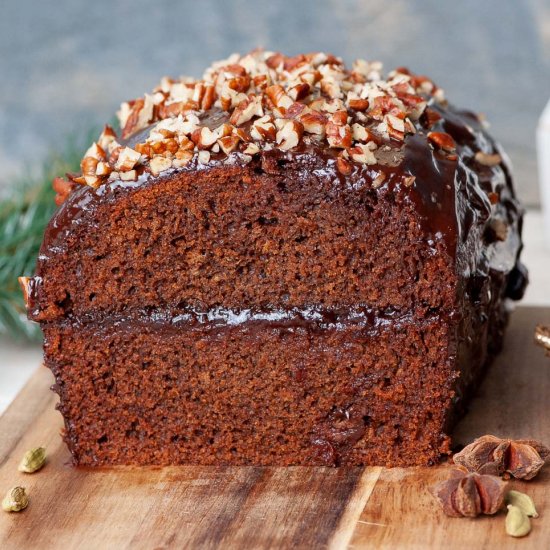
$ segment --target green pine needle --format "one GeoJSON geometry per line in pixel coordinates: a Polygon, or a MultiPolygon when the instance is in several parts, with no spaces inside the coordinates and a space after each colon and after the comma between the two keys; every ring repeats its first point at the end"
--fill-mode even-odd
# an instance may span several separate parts
{"type": "Polygon", "coordinates": [[[54,177],[78,170],[81,157],[81,148],[73,143],[61,154],[52,154],[44,163],[36,174],[18,178],[11,186],[7,196],[0,201],[0,333],[19,339],[40,340],[40,331],[38,325],[27,320],[22,293],[18,283],[18,276],[33,276],[35,269],[36,261],[45,228],[56,208],[54,200],[55,194],[51,186],[54,177]]]}

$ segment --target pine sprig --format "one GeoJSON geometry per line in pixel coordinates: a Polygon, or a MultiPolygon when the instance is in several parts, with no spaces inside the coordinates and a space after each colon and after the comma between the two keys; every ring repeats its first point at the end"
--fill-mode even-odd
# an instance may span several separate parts
{"type": "Polygon", "coordinates": [[[5,334],[15,338],[36,340],[40,338],[40,331],[37,324],[27,321],[22,293],[18,283],[18,276],[33,276],[35,269],[36,261],[45,228],[56,208],[54,200],[55,194],[51,186],[54,177],[78,170],[82,148],[73,143],[63,154],[52,154],[35,174],[19,178],[11,185],[9,193],[0,203],[0,334],[5,334]]]}

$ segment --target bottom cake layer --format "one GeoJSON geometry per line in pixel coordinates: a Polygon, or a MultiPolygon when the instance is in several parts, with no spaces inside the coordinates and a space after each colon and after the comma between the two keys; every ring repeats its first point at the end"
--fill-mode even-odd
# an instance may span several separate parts
{"type": "Polygon", "coordinates": [[[329,328],[268,321],[250,321],[235,326],[207,323],[197,326],[187,323],[134,322],[44,325],[46,363],[57,379],[54,388],[60,395],[59,408],[65,419],[67,443],[77,464],[94,466],[121,464],[352,465],[423,465],[437,462],[441,455],[449,452],[449,439],[445,432],[457,401],[454,389],[468,390],[457,379],[477,382],[487,361],[485,350],[458,369],[456,327],[436,316],[420,323],[407,320],[364,326],[353,324],[329,328]]]}

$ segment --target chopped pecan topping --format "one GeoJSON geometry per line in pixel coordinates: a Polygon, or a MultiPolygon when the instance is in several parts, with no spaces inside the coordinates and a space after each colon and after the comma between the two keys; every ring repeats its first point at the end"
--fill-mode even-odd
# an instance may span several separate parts
{"type": "Polygon", "coordinates": [[[140,153],[128,147],[124,147],[126,148],[122,149],[115,164],[115,170],[125,172],[133,169],[140,157],[140,153]]]}
{"type": "Polygon", "coordinates": [[[311,112],[306,112],[300,115],[298,119],[302,124],[306,132],[318,136],[323,137],[326,133],[326,127],[328,120],[326,116],[320,113],[313,111],[309,111],[311,112]]]}
{"type": "MultiPolygon", "coordinates": [[[[151,93],[122,104],[118,114],[123,139],[134,136],[131,147],[120,141],[113,129],[107,126],[82,159],[81,174],[70,178],[72,183],[87,184],[96,187],[108,181],[136,178],[145,171],[156,176],[167,169],[184,167],[192,158],[202,164],[217,162],[233,162],[228,158],[234,153],[247,163],[257,153],[275,148],[285,151],[298,148],[303,144],[321,143],[344,152],[336,164],[341,173],[350,172],[352,163],[375,164],[375,145],[392,140],[402,143],[407,135],[432,125],[439,115],[429,105],[445,100],[442,91],[430,80],[402,68],[383,76],[381,63],[357,60],[349,70],[340,58],[324,53],[312,53],[290,57],[277,53],[255,50],[244,56],[235,55],[208,68],[201,79],[182,78],[178,79],[164,78],[151,93]],[[218,129],[211,126],[211,119],[220,120],[218,129]]],[[[430,141],[449,155],[454,151],[454,143],[448,134],[431,133],[430,141]]]]}
{"type": "Polygon", "coordinates": [[[256,120],[253,124],[251,130],[251,135],[255,140],[262,141],[274,141],[276,138],[276,128],[272,118],[268,115],[261,118],[256,120]]]}

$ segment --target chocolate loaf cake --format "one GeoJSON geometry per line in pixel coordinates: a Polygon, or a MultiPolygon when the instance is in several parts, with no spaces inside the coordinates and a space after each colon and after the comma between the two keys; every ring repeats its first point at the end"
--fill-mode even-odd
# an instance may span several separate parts
{"type": "Polygon", "coordinates": [[[435,463],[450,450],[450,430],[501,345],[507,318],[507,298],[520,299],[527,278],[519,259],[522,210],[514,194],[508,162],[500,147],[489,137],[479,116],[449,106],[441,89],[430,80],[400,67],[383,78],[380,64],[357,61],[348,69],[339,58],[321,53],[294,56],[257,51],[212,65],[201,80],[163,79],[153,93],[121,105],[120,135],[108,126],[83,157],[80,172],[54,182],[60,207],[47,227],[34,278],[22,278],[30,318],[42,324],[45,362],[54,374],[67,443],[76,464],[93,466],[121,464],[352,465],[421,465],[435,463]]]}

